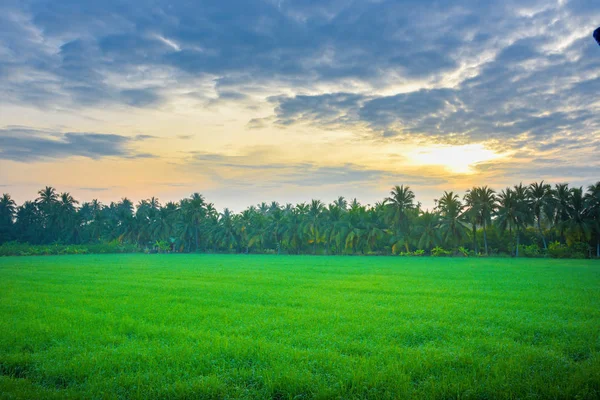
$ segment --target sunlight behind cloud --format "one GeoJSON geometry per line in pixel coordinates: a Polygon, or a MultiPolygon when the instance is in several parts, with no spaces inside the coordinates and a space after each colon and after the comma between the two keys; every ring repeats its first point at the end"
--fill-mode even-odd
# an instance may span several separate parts
{"type": "Polygon", "coordinates": [[[455,173],[468,174],[474,172],[472,168],[475,164],[504,157],[506,155],[497,153],[481,144],[469,144],[456,146],[444,145],[437,145],[424,148],[418,150],[408,156],[409,162],[419,165],[435,165],[442,166],[455,173]]]}

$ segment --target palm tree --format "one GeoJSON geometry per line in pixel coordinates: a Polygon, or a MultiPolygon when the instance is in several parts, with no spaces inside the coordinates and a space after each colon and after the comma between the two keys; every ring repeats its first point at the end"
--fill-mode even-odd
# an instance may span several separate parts
{"type": "Polygon", "coordinates": [[[189,203],[186,205],[188,206],[187,211],[185,218],[189,220],[194,228],[195,242],[195,250],[197,251],[199,247],[199,238],[200,228],[206,213],[205,206],[205,202],[204,197],[200,194],[196,192],[191,195],[189,203]]]}
{"type": "Polygon", "coordinates": [[[75,221],[77,216],[76,211],[76,205],[80,203],[72,197],[70,193],[64,192],[59,195],[59,199],[57,203],[57,224],[63,236],[68,243],[76,241],[79,232],[79,223],[75,221]]]}
{"type": "Polygon", "coordinates": [[[233,215],[229,209],[225,208],[219,217],[218,226],[218,231],[216,235],[215,235],[218,242],[226,251],[230,251],[232,248],[236,247],[237,249],[238,241],[236,231],[234,224],[234,220],[233,215]]]}
{"type": "Polygon", "coordinates": [[[334,200],[333,204],[341,210],[344,211],[346,211],[348,203],[347,203],[346,199],[342,196],[341,196],[337,198],[339,199],[334,200]]]}
{"type": "Polygon", "coordinates": [[[50,242],[56,239],[57,234],[56,229],[57,225],[56,221],[57,217],[55,207],[58,200],[58,194],[54,188],[49,186],[37,192],[39,196],[36,200],[43,217],[43,226],[44,238],[46,242],[50,242]]]}
{"type": "Polygon", "coordinates": [[[324,237],[320,231],[321,226],[320,225],[320,218],[325,208],[323,203],[319,200],[311,200],[311,201],[307,215],[308,219],[307,219],[304,231],[308,236],[308,240],[309,244],[313,244],[313,254],[316,254],[317,244],[324,242],[324,237]]]}
{"type": "Polygon", "coordinates": [[[364,220],[364,224],[365,240],[369,251],[373,251],[376,250],[378,242],[386,235],[385,228],[381,216],[382,212],[381,202],[374,207],[367,210],[364,220]]]}
{"type": "Polygon", "coordinates": [[[591,235],[593,223],[591,219],[588,215],[582,187],[571,189],[570,203],[568,207],[569,217],[565,223],[565,230],[568,235],[568,241],[573,242],[579,242],[588,241],[591,239],[591,235]]]}
{"type": "Polygon", "coordinates": [[[424,211],[417,219],[416,233],[418,236],[418,241],[417,248],[429,251],[434,247],[439,245],[441,242],[441,236],[438,227],[439,227],[440,219],[439,214],[434,212],[424,211]]]}
{"type": "Polygon", "coordinates": [[[466,209],[464,216],[471,226],[472,232],[473,245],[473,249],[477,255],[478,254],[477,235],[477,226],[479,219],[480,214],[479,209],[478,192],[474,186],[472,189],[468,190],[464,196],[465,205],[466,209]]]}
{"type": "Polygon", "coordinates": [[[201,229],[204,233],[204,238],[206,246],[207,247],[212,244],[213,253],[217,251],[218,242],[214,235],[218,231],[219,227],[219,214],[215,207],[213,203],[207,203],[205,210],[205,216],[202,225],[201,229]]]}
{"type": "Polygon", "coordinates": [[[465,207],[460,200],[460,197],[452,192],[445,192],[439,200],[435,200],[436,206],[440,216],[440,229],[442,236],[444,242],[450,244],[453,249],[457,248],[459,243],[467,237],[466,229],[463,223],[464,216],[463,211],[465,207]]]}
{"type": "Polygon", "coordinates": [[[475,198],[476,202],[477,217],[479,224],[483,227],[484,245],[486,255],[489,255],[487,237],[487,225],[491,222],[491,218],[496,206],[496,199],[494,191],[486,186],[474,188],[476,194],[475,198]]]}
{"type": "Polygon", "coordinates": [[[527,195],[531,203],[533,213],[538,231],[543,243],[544,249],[547,249],[547,243],[542,229],[541,222],[544,212],[552,200],[552,190],[550,184],[545,184],[543,180],[540,182],[535,182],[529,185],[527,189],[527,195]]]}
{"type": "Polygon", "coordinates": [[[398,186],[396,185],[390,193],[390,197],[387,197],[384,201],[387,205],[388,213],[388,217],[395,229],[394,228],[393,246],[404,245],[409,252],[408,230],[409,226],[409,213],[415,209],[414,201],[415,197],[414,192],[407,186],[402,185],[398,186]]]}
{"type": "Polygon", "coordinates": [[[6,241],[11,240],[14,221],[15,215],[17,210],[15,201],[11,197],[10,195],[5,193],[0,199],[0,244],[6,241]]]}
{"type": "Polygon", "coordinates": [[[281,240],[283,233],[285,229],[285,215],[284,211],[280,209],[278,204],[274,202],[277,206],[271,208],[269,219],[268,228],[272,233],[277,249],[277,254],[280,255],[281,245],[281,240]]]}
{"type": "Polygon", "coordinates": [[[48,206],[57,202],[58,200],[58,194],[54,188],[49,186],[46,186],[45,188],[39,191],[38,192],[39,197],[36,199],[36,203],[40,204],[44,206],[48,206]]]}
{"type": "Polygon", "coordinates": [[[584,198],[586,203],[586,212],[590,222],[591,228],[594,233],[596,237],[596,257],[600,258],[600,180],[594,184],[589,186],[584,198]]]}
{"type": "Polygon", "coordinates": [[[303,203],[297,205],[287,213],[286,220],[286,225],[284,229],[283,241],[288,249],[300,255],[304,241],[304,219],[308,211],[308,206],[303,203]]]}
{"type": "Polygon", "coordinates": [[[564,243],[565,240],[565,235],[566,225],[569,218],[569,206],[571,199],[571,191],[567,183],[555,184],[553,204],[554,212],[554,222],[557,226],[559,230],[560,237],[564,243]]]}
{"type": "Polygon", "coordinates": [[[14,227],[15,237],[21,242],[33,244],[40,244],[43,240],[44,215],[41,211],[39,206],[36,202],[26,201],[25,203],[17,208],[16,217],[16,221],[14,227]]]}

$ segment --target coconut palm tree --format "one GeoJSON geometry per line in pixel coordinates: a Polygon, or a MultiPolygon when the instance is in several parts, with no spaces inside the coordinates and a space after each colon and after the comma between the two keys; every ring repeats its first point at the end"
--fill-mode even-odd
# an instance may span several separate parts
{"type": "Polygon", "coordinates": [[[495,192],[487,186],[475,188],[477,194],[476,196],[478,216],[478,219],[483,228],[484,246],[486,255],[489,255],[488,247],[487,234],[487,227],[491,222],[491,217],[496,207],[496,199],[495,192]]]}
{"type": "Polygon", "coordinates": [[[519,256],[520,237],[522,232],[529,223],[533,222],[533,217],[531,211],[531,202],[528,193],[528,188],[520,184],[512,188],[508,188],[504,190],[497,196],[496,223],[502,231],[508,229],[511,236],[514,228],[516,247],[515,256],[519,256]]]}
{"type": "Polygon", "coordinates": [[[12,239],[13,233],[13,226],[17,208],[15,202],[10,195],[5,193],[0,199],[0,244],[4,242],[12,239]]]}
{"type": "Polygon", "coordinates": [[[442,238],[439,230],[440,218],[438,213],[426,211],[419,215],[416,221],[416,227],[415,232],[418,236],[418,242],[417,247],[429,252],[432,248],[441,244],[442,238]]]}
{"type": "Polygon", "coordinates": [[[600,180],[594,184],[589,186],[585,196],[585,200],[586,204],[587,216],[589,218],[591,229],[594,234],[596,238],[596,257],[600,258],[600,180]]]}
{"type": "Polygon", "coordinates": [[[394,234],[392,240],[394,243],[391,246],[396,247],[403,244],[407,252],[409,251],[409,214],[416,209],[414,202],[415,197],[414,193],[409,186],[396,186],[392,190],[389,197],[384,200],[384,203],[387,204],[388,215],[388,219],[394,228],[394,234]]]}
{"type": "Polygon", "coordinates": [[[341,210],[344,211],[346,211],[347,207],[348,204],[346,199],[342,196],[340,196],[335,200],[334,200],[333,204],[341,210]]]}
{"type": "Polygon", "coordinates": [[[57,202],[59,196],[54,187],[47,186],[38,192],[39,197],[38,197],[35,202],[43,206],[48,206],[53,204],[57,202]]]}
{"type": "Polygon", "coordinates": [[[560,183],[555,185],[553,202],[554,222],[558,228],[561,240],[565,243],[565,233],[567,222],[569,219],[569,210],[572,192],[571,191],[568,184],[564,183],[560,183]]]}
{"type": "Polygon", "coordinates": [[[268,228],[272,235],[276,246],[278,256],[281,250],[281,241],[286,225],[286,214],[277,203],[277,207],[272,207],[269,214],[268,219],[268,228]]]}
{"type": "Polygon", "coordinates": [[[218,244],[227,251],[231,250],[238,247],[238,242],[237,231],[235,226],[235,222],[233,213],[226,207],[219,216],[218,225],[217,224],[218,230],[214,236],[218,244]]]}
{"type": "Polygon", "coordinates": [[[200,194],[196,192],[191,195],[188,199],[180,204],[182,210],[181,215],[180,226],[181,238],[184,243],[187,242],[189,247],[191,241],[191,237],[193,234],[193,242],[195,251],[199,250],[200,232],[206,213],[206,206],[204,197],[200,194]]]}
{"type": "Polygon", "coordinates": [[[324,242],[324,236],[321,230],[321,217],[323,212],[325,208],[324,204],[320,200],[316,200],[312,199],[310,204],[307,215],[307,219],[305,225],[304,231],[308,238],[308,243],[313,245],[313,254],[316,254],[317,245],[324,242]]]}
{"type": "Polygon", "coordinates": [[[541,222],[544,216],[545,210],[547,210],[548,206],[552,201],[552,189],[549,184],[545,184],[543,180],[540,182],[535,182],[529,185],[527,189],[527,196],[530,202],[538,231],[543,243],[544,249],[547,249],[547,243],[542,229],[541,222]]]}
{"type": "Polygon", "coordinates": [[[66,242],[69,243],[76,242],[79,234],[79,223],[77,220],[76,206],[80,203],[72,197],[71,193],[65,192],[60,194],[56,206],[56,220],[59,233],[66,242]]]}
{"type": "Polygon", "coordinates": [[[464,196],[465,206],[466,210],[463,215],[465,219],[471,225],[472,233],[473,245],[473,249],[477,255],[478,254],[477,231],[477,226],[479,221],[480,215],[479,207],[478,192],[474,186],[473,188],[468,190],[464,196]]]}
{"type": "Polygon", "coordinates": [[[565,223],[565,231],[568,237],[567,241],[572,243],[575,242],[582,242],[590,240],[593,226],[593,222],[588,213],[582,187],[577,188],[572,188],[571,190],[570,202],[568,208],[569,217],[565,223]]]}
{"type": "Polygon", "coordinates": [[[460,200],[459,196],[453,192],[445,192],[439,200],[433,200],[436,204],[435,209],[439,212],[440,220],[440,229],[442,238],[445,243],[450,245],[451,248],[456,249],[461,242],[467,237],[467,233],[466,228],[463,222],[465,218],[464,217],[463,211],[465,207],[460,200]]]}

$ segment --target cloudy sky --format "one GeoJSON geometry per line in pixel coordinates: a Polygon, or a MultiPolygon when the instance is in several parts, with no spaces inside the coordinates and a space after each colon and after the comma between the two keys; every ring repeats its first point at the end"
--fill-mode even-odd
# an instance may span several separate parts
{"type": "Polygon", "coordinates": [[[497,189],[523,181],[542,180],[584,185],[600,180],[600,49],[591,36],[600,21],[598,0],[414,1],[269,0],[195,1],[184,0],[3,0],[0,4],[0,192],[10,192],[18,202],[33,198],[41,187],[49,184],[82,200],[98,198],[105,202],[126,196],[136,200],[154,195],[162,201],[181,199],[198,190],[219,208],[230,207],[237,210],[260,201],[298,202],[318,198],[328,202],[340,194],[370,204],[385,197],[393,184],[409,184],[425,206],[445,190],[462,191],[474,185],[487,184],[497,189]]]}

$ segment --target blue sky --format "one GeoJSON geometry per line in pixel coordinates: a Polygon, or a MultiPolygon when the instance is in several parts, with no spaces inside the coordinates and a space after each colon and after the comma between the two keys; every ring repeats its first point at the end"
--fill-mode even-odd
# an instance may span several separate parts
{"type": "Polygon", "coordinates": [[[394,184],[409,184],[425,206],[445,190],[463,191],[473,185],[487,184],[499,190],[510,184],[540,180],[586,185],[600,179],[600,51],[591,34],[600,23],[600,6],[594,1],[386,1],[65,1],[3,1],[0,5],[0,163],[1,188],[20,201],[34,197],[38,188],[50,184],[83,200],[115,200],[126,195],[136,200],[156,194],[162,200],[176,200],[199,190],[218,206],[239,209],[259,201],[297,202],[317,198],[329,201],[340,194],[369,204],[382,199],[394,184]]]}

